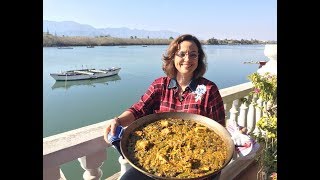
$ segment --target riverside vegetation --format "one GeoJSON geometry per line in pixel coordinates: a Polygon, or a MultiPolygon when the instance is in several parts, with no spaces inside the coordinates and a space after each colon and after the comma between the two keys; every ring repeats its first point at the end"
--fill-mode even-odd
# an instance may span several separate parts
{"type": "MultiPolygon", "coordinates": [[[[141,38],[137,38],[136,36],[132,36],[129,38],[119,38],[108,36],[89,37],[87,36],[59,36],[53,35],[49,33],[43,33],[43,47],[49,47],[72,46],[108,46],[131,45],[167,45],[173,40],[173,36],[167,39],[141,38]]],[[[237,40],[232,40],[234,39],[228,40],[229,39],[220,40],[212,38],[208,40],[202,40],[201,42],[202,44],[223,45],[256,44],[268,44],[277,43],[274,41],[270,41],[248,40],[243,40],[245,39],[237,40]]]]}
{"type": "Polygon", "coordinates": [[[137,38],[131,37],[133,38],[119,38],[107,36],[92,37],[78,36],[72,36],[68,37],[64,36],[56,36],[49,34],[44,34],[43,37],[43,46],[46,47],[50,47],[71,46],[109,46],[130,45],[166,45],[170,43],[172,39],[152,39],[142,38],[144,39],[137,38]]]}

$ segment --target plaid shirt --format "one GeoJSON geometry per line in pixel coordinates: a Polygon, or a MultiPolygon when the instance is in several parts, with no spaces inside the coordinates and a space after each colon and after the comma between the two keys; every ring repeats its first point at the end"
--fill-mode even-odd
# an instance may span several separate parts
{"type": "Polygon", "coordinates": [[[140,99],[137,103],[134,104],[127,110],[133,113],[134,117],[137,119],[143,116],[154,113],[165,112],[184,112],[202,115],[212,119],[225,126],[225,113],[223,101],[219,92],[218,88],[216,84],[202,77],[196,80],[193,79],[186,88],[183,93],[181,102],[178,93],[178,88],[176,79],[171,79],[168,77],[160,77],[151,84],[146,92],[140,99]],[[206,89],[200,100],[196,101],[196,94],[194,93],[198,85],[205,85],[206,89]]]}

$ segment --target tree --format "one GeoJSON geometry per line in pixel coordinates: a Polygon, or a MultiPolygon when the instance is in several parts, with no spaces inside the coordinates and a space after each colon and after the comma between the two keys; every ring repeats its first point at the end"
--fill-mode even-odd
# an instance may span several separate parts
{"type": "Polygon", "coordinates": [[[207,42],[208,44],[212,44],[215,45],[219,44],[218,40],[213,37],[214,38],[209,39],[207,42]]]}

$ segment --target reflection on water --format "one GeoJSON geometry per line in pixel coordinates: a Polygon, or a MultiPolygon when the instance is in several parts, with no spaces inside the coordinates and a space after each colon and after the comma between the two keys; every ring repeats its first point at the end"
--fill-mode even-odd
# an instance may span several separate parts
{"type": "Polygon", "coordinates": [[[72,86],[83,86],[85,85],[95,87],[96,84],[104,84],[108,85],[108,82],[112,81],[116,81],[121,80],[121,77],[118,75],[113,75],[113,76],[101,78],[93,79],[82,80],[66,81],[56,81],[51,88],[54,89],[60,88],[67,89],[71,87],[72,86]]]}

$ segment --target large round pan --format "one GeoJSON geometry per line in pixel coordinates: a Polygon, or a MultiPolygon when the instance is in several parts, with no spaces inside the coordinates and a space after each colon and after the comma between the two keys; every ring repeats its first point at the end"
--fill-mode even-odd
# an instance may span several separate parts
{"type": "Polygon", "coordinates": [[[201,115],[194,114],[182,112],[165,112],[163,113],[159,113],[148,115],[138,119],[128,126],[124,131],[120,141],[120,148],[123,155],[128,161],[132,167],[145,174],[146,175],[155,179],[172,179],[177,180],[182,178],[173,178],[161,177],[154,174],[149,173],[143,170],[136,166],[130,158],[127,147],[129,135],[136,129],[142,126],[156,121],[161,119],[172,118],[179,118],[187,120],[193,120],[200,124],[204,125],[213,130],[223,139],[227,146],[227,158],[225,162],[222,167],[218,170],[210,174],[204,176],[200,178],[199,177],[195,178],[183,178],[183,180],[199,179],[203,179],[216,174],[222,170],[231,160],[234,152],[235,146],[233,141],[228,131],[222,125],[211,119],[201,115]]]}

